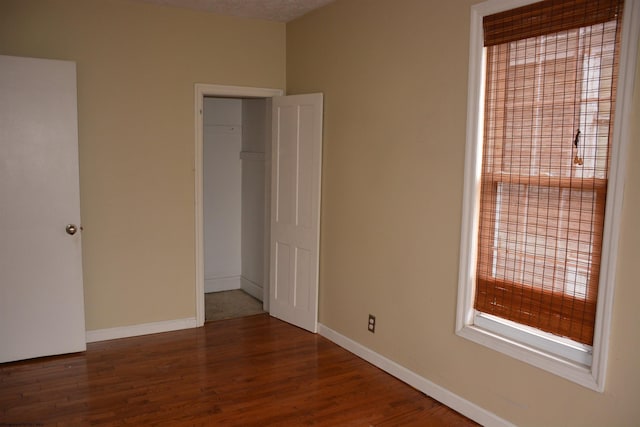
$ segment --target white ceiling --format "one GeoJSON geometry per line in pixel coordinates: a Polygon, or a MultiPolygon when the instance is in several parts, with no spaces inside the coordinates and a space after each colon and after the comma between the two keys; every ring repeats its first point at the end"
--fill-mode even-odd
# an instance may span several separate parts
{"type": "Polygon", "coordinates": [[[226,15],[283,22],[288,22],[335,0],[138,0],[162,5],[200,10],[226,15]]]}

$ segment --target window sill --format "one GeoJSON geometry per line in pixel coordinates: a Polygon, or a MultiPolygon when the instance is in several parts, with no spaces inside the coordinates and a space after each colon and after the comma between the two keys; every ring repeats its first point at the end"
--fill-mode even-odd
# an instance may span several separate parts
{"type": "MultiPolygon", "coordinates": [[[[489,329],[484,321],[480,321],[485,327],[476,324],[472,325],[466,325],[456,331],[457,335],[494,350],[557,375],[588,388],[599,392],[603,392],[603,384],[594,374],[590,366],[554,354],[536,347],[532,345],[489,329]]],[[[489,328],[494,329],[489,324],[489,328]]]]}
{"type": "Polygon", "coordinates": [[[546,353],[551,354],[583,366],[590,369],[592,362],[592,347],[572,340],[555,336],[536,329],[488,314],[479,312],[475,312],[474,325],[479,328],[546,353]]]}

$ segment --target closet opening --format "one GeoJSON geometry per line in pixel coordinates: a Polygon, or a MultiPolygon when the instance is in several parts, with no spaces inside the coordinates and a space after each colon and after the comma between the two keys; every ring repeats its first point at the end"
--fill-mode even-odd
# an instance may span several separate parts
{"type": "Polygon", "coordinates": [[[267,141],[269,134],[269,100],[265,98],[232,98],[205,96],[203,102],[203,237],[205,322],[257,314],[268,311],[268,290],[265,285],[268,281],[268,234],[269,226],[267,188],[267,141]]]}

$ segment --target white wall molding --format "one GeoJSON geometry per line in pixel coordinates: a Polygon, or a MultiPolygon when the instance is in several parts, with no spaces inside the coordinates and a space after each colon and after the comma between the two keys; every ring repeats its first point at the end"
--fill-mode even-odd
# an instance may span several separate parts
{"type": "Polygon", "coordinates": [[[514,427],[514,424],[507,421],[469,401],[434,383],[387,358],[335,331],[322,324],[319,324],[319,334],[361,358],[420,391],[484,426],[491,427],[514,427]]]}
{"type": "Polygon", "coordinates": [[[152,334],[192,328],[197,327],[196,318],[185,318],[172,320],[147,323],[127,326],[110,328],[86,331],[86,342],[88,343],[123,338],[152,334]]]}
{"type": "Polygon", "coordinates": [[[241,276],[237,276],[206,278],[204,287],[205,293],[214,292],[218,292],[232,290],[241,289],[241,276]]]}
{"type": "Polygon", "coordinates": [[[240,288],[245,292],[258,300],[263,301],[264,296],[263,293],[263,288],[257,284],[248,279],[244,277],[240,277],[240,288]]]}

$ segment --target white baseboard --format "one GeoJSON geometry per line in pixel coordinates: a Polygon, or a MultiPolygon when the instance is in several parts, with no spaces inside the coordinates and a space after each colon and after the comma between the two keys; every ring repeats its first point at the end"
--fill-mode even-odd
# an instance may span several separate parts
{"type": "Polygon", "coordinates": [[[257,284],[244,277],[241,277],[241,284],[240,286],[243,291],[252,296],[262,302],[264,297],[263,292],[263,288],[257,284]]]}
{"type": "Polygon", "coordinates": [[[241,289],[241,276],[231,276],[229,277],[205,278],[204,287],[205,293],[214,292],[218,292],[232,290],[241,289]]]}
{"type": "Polygon", "coordinates": [[[489,427],[514,427],[513,424],[436,384],[389,359],[319,323],[318,328],[319,334],[404,382],[429,396],[482,425],[489,427]]]}
{"type": "Polygon", "coordinates": [[[86,342],[88,343],[114,339],[130,337],[158,333],[198,327],[195,318],[186,318],[173,320],[156,322],[111,328],[86,331],[86,342]]]}

